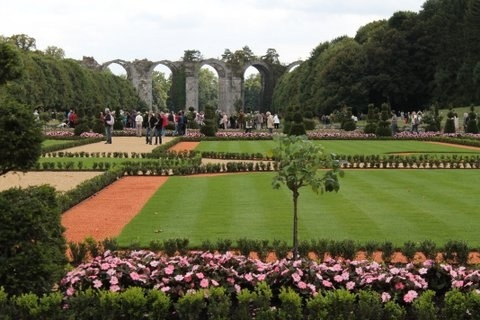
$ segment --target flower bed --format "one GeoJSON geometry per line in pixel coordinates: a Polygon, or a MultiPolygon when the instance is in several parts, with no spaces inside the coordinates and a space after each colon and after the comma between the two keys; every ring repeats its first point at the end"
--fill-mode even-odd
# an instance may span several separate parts
{"type": "Polygon", "coordinates": [[[67,274],[61,282],[60,288],[66,296],[73,296],[77,290],[96,289],[103,289],[115,292],[134,286],[157,289],[169,294],[174,300],[191,290],[198,290],[210,287],[222,287],[232,293],[255,287],[260,282],[264,282],[274,289],[289,287],[305,298],[313,297],[323,290],[344,289],[353,292],[368,289],[377,291],[381,294],[383,302],[394,300],[398,302],[411,303],[421,293],[427,290],[449,289],[454,288],[465,292],[480,289],[480,273],[478,269],[439,263],[428,260],[418,265],[412,263],[401,265],[382,264],[365,260],[361,261],[339,260],[329,259],[321,263],[309,259],[293,260],[285,259],[267,262],[229,253],[223,254],[214,254],[210,252],[193,252],[187,255],[169,257],[161,256],[149,251],[134,251],[124,257],[115,255],[107,250],[103,256],[99,256],[89,262],[81,264],[67,274]]]}

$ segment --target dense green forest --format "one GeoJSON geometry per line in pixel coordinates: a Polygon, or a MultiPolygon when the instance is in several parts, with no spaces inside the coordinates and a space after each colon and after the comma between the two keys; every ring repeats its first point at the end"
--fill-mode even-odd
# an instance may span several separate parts
{"type": "Polygon", "coordinates": [[[396,12],[387,20],[374,21],[359,28],[354,38],[343,36],[333,40],[319,44],[312,52],[308,60],[282,78],[277,85],[274,94],[274,105],[278,108],[292,107],[311,110],[319,114],[329,114],[335,110],[346,106],[352,108],[354,114],[366,114],[368,103],[379,107],[385,102],[398,111],[411,111],[425,108],[434,104],[440,107],[478,105],[480,101],[480,0],[429,0],[424,3],[420,12],[396,12]]]}

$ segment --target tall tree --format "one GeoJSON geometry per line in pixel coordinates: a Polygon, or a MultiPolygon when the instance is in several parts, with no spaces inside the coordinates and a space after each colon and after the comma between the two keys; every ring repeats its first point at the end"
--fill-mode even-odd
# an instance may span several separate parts
{"type": "Polygon", "coordinates": [[[218,76],[213,72],[207,68],[200,68],[199,75],[199,110],[205,110],[205,106],[209,105],[216,108],[218,107],[218,93],[219,87],[218,80],[218,76]]]}
{"type": "Polygon", "coordinates": [[[305,136],[276,136],[277,147],[273,151],[273,156],[277,165],[278,171],[272,182],[273,188],[278,189],[283,183],[292,192],[293,208],[293,253],[294,259],[298,259],[298,206],[299,190],[303,187],[310,186],[314,192],[318,193],[338,191],[340,187],[338,176],[343,177],[343,172],[339,167],[339,163],[325,153],[323,147],[311,141],[305,136]],[[321,169],[328,169],[326,171],[321,169]]]}

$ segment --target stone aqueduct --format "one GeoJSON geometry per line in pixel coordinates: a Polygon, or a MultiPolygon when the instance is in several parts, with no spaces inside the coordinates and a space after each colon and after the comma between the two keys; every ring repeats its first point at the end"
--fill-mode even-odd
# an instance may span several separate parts
{"type": "MultiPolygon", "coordinates": [[[[132,62],[119,59],[111,60],[100,65],[92,57],[83,57],[83,64],[87,66],[103,70],[108,68],[112,64],[117,64],[123,67],[126,71],[127,79],[131,81],[141,98],[151,110],[153,106],[152,85],[153,70],[159,65],[165,65],[174,74],[182,70],[185,72],[186,80],[185,84],[186,86],[186,106],[180,106],[187,109],[192,106],[195,110],[199,110],[198,97],[199,99],[199,71],[201,67],[207,65],[213,67],[216,71],[218,75],[219,93],[218,109],[228,113],[233,113],[235,110],[234,106],[237,101],[244,102],[244,74],[248,67],[254,67],[261,73],[263,80],[263,93],[270,96],[266,100],[271,101],[275,82],[271,68],[268,64],[261,60],[257,60],[249,61],[237,71],[232,70],[224,61],[216,59],[209,59],[192,62],[161,60],[162,61],[136,60],[132,62]]],[[[286,66],[285,70],[287,73],[303,61],[296,61],[286,66]]]]}

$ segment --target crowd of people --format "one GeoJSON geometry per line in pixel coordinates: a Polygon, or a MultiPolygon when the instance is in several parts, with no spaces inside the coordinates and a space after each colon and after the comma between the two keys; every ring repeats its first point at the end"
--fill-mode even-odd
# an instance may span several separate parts
{"type": "Polygon", "coordinates": [[[224,129],[238,129],[243,130],[248,133],[248,132],[252,132],[253,129],[259,130],[266,129],[272,134],[274,129],[280,129],[280,118],[278,114],[273,114],[268,111],[264,113],[258,111],[250,112],[246,112],[242,111],[228,115],[227,113],[223,112],[217,110],[217,119],[218,117],[219,128],[224,129]]]}

